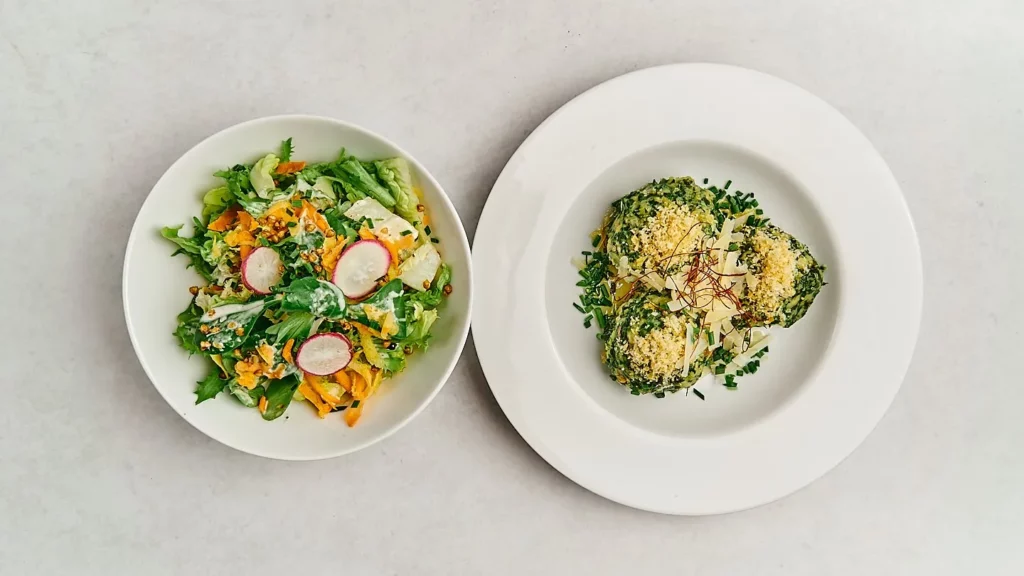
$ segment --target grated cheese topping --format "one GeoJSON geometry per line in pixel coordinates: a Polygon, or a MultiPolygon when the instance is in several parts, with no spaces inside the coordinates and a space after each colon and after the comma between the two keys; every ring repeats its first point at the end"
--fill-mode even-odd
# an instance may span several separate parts
{"type": "Polygon", "coordinates": [[[755,312],[772,317],[784,299],[791,297],[795,294],[795,281],[797,265],[796,255],[790,248],[789,240],[782,238],[774,238],[759,230],[751,239],[753,248],[761,268],[756,283],[751,283],[748,292],[748,298],[755,312]]]}
{"type": "Polygon", "coordinates": [[[698,246],[704,235],[701,224],[710,223],[711,218],[708,214],[691,212],[687,206],[677,204],[662,207],[657,213],[649,217],[645,226],[634,233],[630,240],[632,249],[647,258],[643,266],[648,270],[664,270],[688,260],[690,255],[698,246]]]}
{"type": "Polygon", "coordinates": [[[678,363],[686,354],[688,324],[680,316],[673,314],[666,316],[662,327],[651,331],[644,336],[640,336],[635,330],[629,334],[630,343],[628,350],[629,359],[635,369],[650,374],[653,379],[667,380],[677,369],[678,363]]]}

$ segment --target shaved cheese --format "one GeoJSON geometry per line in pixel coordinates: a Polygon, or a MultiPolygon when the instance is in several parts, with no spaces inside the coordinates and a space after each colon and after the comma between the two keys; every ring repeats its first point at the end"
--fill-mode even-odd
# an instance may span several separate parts
{"type": "Polygon", "coordinates": [[[666,285],[663,277],[656,273],[652,273],[644,275],[640,279],[646,284],[652,288],[659,291],[664,290],[666,285]]]}
{"type": "Polygon", "coordinates": [[[723,320],[735,316],[739,313],[739,310],[732,306],[730,302],[722,300],[719,306],[707,312],[705,318],[705,322],[712,324],[719,323],[723,320]]]}

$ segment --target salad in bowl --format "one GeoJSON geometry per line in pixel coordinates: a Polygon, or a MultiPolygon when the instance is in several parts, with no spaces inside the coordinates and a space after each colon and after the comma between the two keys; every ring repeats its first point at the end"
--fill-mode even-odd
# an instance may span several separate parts
{"type": "Polygon", "coordinates": [[[182,234],[182,225],[164,227],[160,232],[203,280],[190,288],[191,302],[177,317],[176,339],[182,348],[208,363],[207,375],[195,385],[196,405],[223,394],[260,413],[264,420],[277,420],[294,404],[303,404],[324,420],[337,411],[349,426],[357,424],[364,406],[386,380],[405,370],[408,358],[428,350],[433,328],[452,289],[452,272],[430,227],[430,214],[413,182],[408,162],[400,157],[371,160],[352,157],[343,149],[332,161],[308,162],[294,158],[293,138],[287,138],[276,153],[269,153],[251,164],[237,164],[215,173],[223,183],[204,194],[201,215],[193,218],[191,235],[182,234]]]}

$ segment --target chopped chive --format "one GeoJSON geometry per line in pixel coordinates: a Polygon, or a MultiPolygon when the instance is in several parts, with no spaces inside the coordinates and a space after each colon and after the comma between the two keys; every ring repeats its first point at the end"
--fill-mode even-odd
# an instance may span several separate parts
{"type": "Polygon", "coordinates": [[[696,396],[702,400],[705,400],[705,396],[699,390],[694,388],[693,391],[696,396]]]}
{"type": "Polygon", "coordinates": [[[728,251],[735,251],[739,250],[739,247],[737,243],[730,243],[727,248],[728,251]]]}
{"type": "Polygon", "coordinates": [[[412,232],[408,230],[404,230],[399,234],[402,236],[406,236],[412,234],[412,232]]]}
{"type": "Polygon", "coordinates": [[[573,302],[572,306],[573,305],[580,313],[586,313],[586,310],[581,306],[577,303],[573,302]]]}
{"type": "Polygon", "coordinates": [[[657,392],[653,395],[657,398],[665,398],[665,395],[667,395],[663,392],[657,392]]]}
{"type": "Polygon", "coordinates": [[[603,331],[606,326],[606,321],[603,313],[600,308],[594,308],[593,311],[596,322],[597,321],[599,328],[603,331]]]}
{"type": "Polygon", "coordinates": [[[440,240],[436,238],[431,238],[431,242],[435,244],[440,243],[440,240]]]}
{"type": "Polygon", "coordinates": [[[728,190],[733,181],[729,180],[725,183],[724,188],[724,189],[728,190]]]}
{"type": "Polygon", "coordinates": [[[359,400],[355,400],[351,405],[351,408],[356,408],[360,405],[360,401],[359,400]]]}
{"type": "Polygon", "coordinates": [[[588,314],[584,319],[583,323],[585,328],[590,328],[592,324],[592,315],[588,314]]]}
{"type": "Polygon", "coordinates": [[[703,180],[703,184],[708,184],[708,178],[704,178],[703,180]]]}
{"type": "Polygon", "coordinates": [[[292,228],[290,227],[295,227],[297,224],[297,222],[291,221],[287,223],[287,227],[292,228]]]}
{"type": "Polygon", "coordinates": [[[592,246],[596,248],[600,243],[601,241],[601,236],[596,234],[592,240],[592,246]]]}
{"type": "Polygon", "coordinates": [[[302,207],[302,205],[303,205],[301,200],[294,200],[290,203],[295,207],[302,207]]]}
{"type": "Polygon", "coordinates": [[[432,234],[430,226],[429,225],[424,227],[424,231],[427,235],[431,235],[432,234]]]}
{"type": "Polygon", "coordinates": [[[714,372],[717,375],[721,375],[725,373],[725,366],[716,366],[714,372]]]}

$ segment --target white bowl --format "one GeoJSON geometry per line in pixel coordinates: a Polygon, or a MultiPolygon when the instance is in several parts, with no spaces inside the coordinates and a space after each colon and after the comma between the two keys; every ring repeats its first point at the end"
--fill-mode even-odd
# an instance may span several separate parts
{"type": "Polygon", "coordinates": [[[140,209],[128,241],[123,272],[123,301],[128,332],[141,364],[159,393],[185,420],[210,437],[230,447],[259,456],[289,460],[311,460],[337,456],[361,449],[394,433],[426,407],[447,380],[459,358],[468,333],[472,298],[471,256],[466,234],[456,211],[440,185],[421,164],[389,140],[362,128],[333,119],[309,116],[275,116],[245,122],[212,135],[184,154],[159,180],[140,209]],[[294,405],[278,420],[265,422],[256,410],[244,407],[226,393],[196,406],[194,392],[196,381],[204,377],[208,367],[201,357],[191,357],[179,347],[173,334],[177,316],[190,302],[189,286],[202,283],[195,272],[185,268],[185,257],[170,257],[175,247],[159,235],[160,227],[185,223],[184,233],[190,233],[191,218],[200,214],[202,193],[220,184],[213,172],[240,163],[249,163],[278,148],[280,141],[292,136],[298,160],[319,161],[334,159],[341,147],[359,158],[403,157],[408,160],[431,216],[431,227],[440,242],[438,248],[452,269],[452,294],[442,306],[430,349],[412,357],[405,371],[384,383],[378,393],[366,403],[361,420],[351,429],[337,413],[320,420],[309,406],[294,405]]]}

